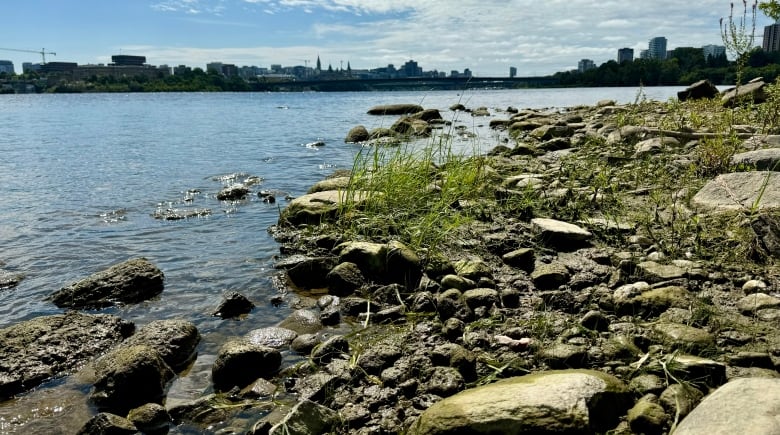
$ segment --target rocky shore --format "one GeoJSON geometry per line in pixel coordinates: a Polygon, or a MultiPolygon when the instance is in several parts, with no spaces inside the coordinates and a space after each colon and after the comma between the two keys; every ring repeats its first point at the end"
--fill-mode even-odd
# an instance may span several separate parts
{"type": "MultiPolygon", "coordinates": [[[[114,315],[80,312],[149,299],[164,291],[164,273],[145,259],[133,259],[63,288],[49,297],[54,304],[77,311],[32,320],[0,330],[0,391],[4,400],[53,378],[79,371],[90,385],[90,401],[98,412],[80,433],[267,433],[446,434],[469,433],[536,434],[642,434],[779,433],[774,386],[780,385],[780,272],[780,137],[769,115],[780,106],[763,83],[719,96],[703,83],[680,94],[680,101],[619,105],[607,100],[594,106],[544,110],[451,107],[426,109],[415,105],[370,108],[378,116],[401,116],[390,128],[371,131],[357,125],[345,139],[375,149],[417,138],[468,134],[462,117],[489,124],[501,140],[487,155],[427,163],[419,191],[398,192],[379,182],[383,169],[340,171],[287,204],[271,234],[280,242],[282,256],[276,266],[289,292],[269,302],[294,306],[297,310],[277,326],[257,329],[223,343],[212,367],[213,393],[191,403],[165,407],[166,387],[193,362],[201,334],[187,320],[156,321],[139,329],[114,315]],[[451,184],[463,167],[469,174],[451,184]],[[750,102],[732,100],[751,92],[750,102]],[[432,210],[436,216],[418,225],[432,210]]],[[[213,314],[226,318],[250,315],[254,304],[238,293],[228,295],[213,314]]],[[[250,190],[235,185],[224,195],[246,195],[250,190]]]]}

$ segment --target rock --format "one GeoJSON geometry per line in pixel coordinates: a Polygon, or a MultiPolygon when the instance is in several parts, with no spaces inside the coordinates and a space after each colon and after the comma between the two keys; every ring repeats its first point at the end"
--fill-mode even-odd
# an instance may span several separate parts
{"type": "MultiPolygon", "coordinates": [[[[674,378],[685,382],[712,387],[716,387],[722,384],[726,381],[726,365],[709,359],[685,354],[675,354],[667,359],[666,368],[674,378]]],[[[658,363],[649,365],[649,369],[664,376],[666,371],[658,363]]]]}
{"type": "Polygon", "coordinates": [[[279,349],[289,347],[298,336],[296,332],[292,330],[280,327],[266,327],[264,328],[254,329],[246,334],[244,338],[253,344],[279,349]]]}
{"type": "Polygon", "coordinates": [[[340,207],[346,204],[354,205],[359,208],[370,196],[379,194],[363,191],[329,190],[303,195],[292,200],[282,212],[280,218],[280,223],[287,223],[291,225],[310,224],[318,225],[320,222],[332,220],[336,218],[340,207]]]}
{"type": "Polygon", "coordinates": [[[234,184],[221,189],[217,194],[217,199],[221,201],[226,200],[230,201],[235,200],[239,200],[244,199],[249,192],[249,189],[245,185],[241,184],[234,184]]]}
{"type": "Polygon", "coordinates": [[[733,107],[740,104],[749,102],[759,104],[766,101],[765,82],[761,81],[755,81],[733,88],[727,90],[722,93],[721,102],[725,107],[733,107]]]}
{"type": "Polygon", "coordinates": [[[478,288],[476,289],[468,290],[463,293],[463,298],[466,304],[473,310],[479,307],[485,307],[489,308],[495,305],[496,306],[500,305],[498,292],[494,289],[486,288],[478,288]]]}
{"type": "Polygon", "coordinates": [[[615,377],[597,371],[585,370],[566,370],[545,372],[502,380],[492,384],[466,390],[436,403],[422,413],[409,430],[409,435],[424,435],[466,433],[536,434],[604,432],[613,429],[630,404],[630,394],[624,384],[615,377]]]}
{"type": "Polygon", "coordinates": [[[591,233],[576,225],[552,219],[542,218],[535,218],[531,220],[532,230],[539,236],[544,243],[559,247],[569,247],[576,246],[586,241],[592,237],[591,233]]]}
{"type": "Polygon", "coordinates": [[[314,347],[318,345],[320,341],[319,337],[315,334],[301,334],[294,339],[291,344],[291,348],[295,351],[301,354],[310,354],[314,347]]]}
{"type": "Polygon", "coordinates": [[[244,388],[258,378],[272,375],[278,370],[281,364],[281,355],[278,350],[265,346],[254,344],[245,339],[234,339],[224,344],[220,349],[212,368],[212,380],[215,391],[227,391],[234,387],[244,388]]]}
{"type": "Polygon", "coordinates": [[[326,191],[330,191],[347,190],[349,186],[352,179],[348,176],[344,176],[342,177],[334,177],[325,179],[318,182],[311,186],[307,192],[308,194],[326,191]]]}
{"type": "Polygon", "coordinates": [[[181,371],[197,357],[197,347],[200,341],[201,337],[195,325],[189,321],[170,319],[153,321],[144,326],[126,341],[124,345],[145,345],[153,348],[170,367],[176,371],[181,371]]]}
{"type": "Polygon", "coordinates": [[[677,93],[678,100],[682,102],[689,100],[712,99],[718,96],[720,92],[715,85],[713,85],[709,80],[705,79],[694,83],[683,90],[677,93]]]}
{"type": "Polygon", "coordinates": [[[629,384],[630,389],[642,395],[649,394],[658,394],[665,390],[665,380],[655,374],[645,373],[646,374],[641,374],[632,379],[629,384]]]}
{"type": "Polygon", "coordinates": [[[264,401],[254,401],[246,400],[237,395],[227,394],[210,394],[200,397],[190,402],[181,403],[171,407],[168,411],[175,425],[185,424],[189,432],[200,433],[214,433],[214,426],[223,424],[240,412],[246,415],[259,414],[267,414],[273,406],[264,401]]]}
{"type": "Polygon", "coordinates": [[[395,133],[402,136],[409,136],[426,137],[430,134],[431,128],[427,122],[409,117],[402,117],[392,125],[391,124],[390,130],[395,133]]]}
{"type": "Polygon", "coordinates": [[[551,369],[577,368],[581,368],[585,366],[588,360],[587,347],[562,343],[555,343],[540,349],[537,356],[540,360],[545,362],[551,369]]]}
{"type": "Polygon", "coordinates": [[[425,109],[425,110],[414,113],[410,115],[410,118],[422,120],[427,122],[439,120],[443,119],[438,109],[425,109]]]}
{"type": "Polygon", "coordinates": [[[378,375],[384,370],[392,366],[402,355],[402,351],[398,346],[385,343],[379,343],[362,352],[358,359],[358,365],[369,374],[378,375]]]}
{"type": "Polygon", "coordinates": [[[24,278],[23,274],[14,273],[1,269],[0,270],[0,290],[12,288],[17,286],[24,278]]]}
{"type": "Polygon", "coordinates": [[[508,265],[518,268],[527,272],[532,271],[534,267],[535,255],[535,251],[531,248],[521,248],[502,255],[502,261],[508,265]]]}
{"type": "Polygon", "coordinates": [[[60,376],[76,369],[92,358],[104,353],[133,332],[134,325],[113,315],[95,315],[70,312],[63,314],[44,316],[25,321],[0,329],[0,402],[32,388],[52,378],[60,376]]]}
{"type": "Polygon", "coordinates": [[[126,434],[131,435],[139,433],[139,430],[130,420],[115,414],[103,412],[92,417],[77,433],[77,435],[122,435],[126,434]]]}
{"type": "Polygon", "coordinates": [[[780,172],[754,171],[752,172],[730,173],[720,175],[705,185],[691,200],[691,204],[697,208],[715,213],[730,213],[742,211],[768,211],[780,209],[780,172]]]}
{"type": "Polygon", "coordinates": [[[441,285],[442,289],[456,289],[461,291],[465,291],[476,287],[476,283],[472,280],[453,274],[449,274],[442,277],[441,281],[441,285]]]}
{"type": "Polygon", "coordinates": [[[389,104],[387,105],[381,105],[375,106],[368,110],[367,114],[374,115],[398,115],[411,114],[424,111],[422,106],[415,104],[389,104]]]}
{"type": "Polygon", "coordinates": [[[637,271],[640,278],[649,282],[652,283],[667,281],[685,277],[686,273],[685,269],[671,264],[664,265],[653,261],[644,261],[636,264],[637,271]]]}
{"type": "Polygon", "coordinates": [[[677,323],[660,322],[654,325],[652,329],[657,335],[658,339],[664,344],[674,350],[681,350],[688,353],[699,354],[711,351],[715,348],[715,339],[711,334],[701,329],[677,323]]]}
{"type": "Polygon", "coordinates": [[[554,290],[568,282],[570,278],[570,274],[566,266],[557,262],[547,264],[542,264],[536,267],[534,271],[531,274],[531,278],[538,290],[554,290]]]}
{"type": "Polygon", "coordinates": [[[780,258],[780,221],[777,217],[766,214],[761,214],[753,219],[750,224],[751,229],[755,235],[757,243],[762,251],[767,255],[776,258],[780,258]]]}
{"type": "Polygon", "coordinates": [[[745,294],[748,295],[756,293],[764,293],[767,287],[766,283],[760,280],[748,280],[743,284],[742,289],[745,294]]]}
{"type": "Polygon", "coordinates": [[[326,278],[329,294],[339,296],[349,296],[366,283],[366,281],[359,267],[354,263],[346,261],[339,264],[329,271],[326,278]]]}
{"type": "Polygon", "coordinates": [[[329,408],[308,400],[303,400],[294,406],[286,416],[277,424],[270,428],[269,435],[305,435],[330,433],[332,428],[339,422],[339,414],[329,408]]]}
{"type": "Polygon", "coordinates": [[[387,243],[386,262],[387,277],[388,281],[404,285],[408,288],[413,288],[417,286],[422,276],[422,272],[421,261],[418,255],[410,248],[399,241],[394,240],[387,243]]]}
{"type": "Polygon", "coordinates": [[[171,209],[169,208],[164,210],[161,209],[156,211],[152,215],[155,219],[164,220],[180,220],[197,217],[203,217],[211,215],[212,211],[209,209],[192,208],[176,209],[171,209]]]}
{"type": "Polygon", "coordinates": [[[250,313],[255,306],[246,296],[234,291],[230,291],[224,296],[223,300],[212,315],[225,319],[238,317],[242,315],[250,313]]]}
{"type": "Polygon", "coordinates": [[[675,431],[675,435],[722,435],[740,433],[755,435],[767,435],[780,433],[780,422],[777,418],[777,405],[780,401],[780,379],[756,378],[738,378],[724,385],[708,396],[685,418],[681,422],[675,431]]]}
{"type": "Polygon", "coordinates": [[[99,409],[126,415],[129,410],[147,403],[162,403],[165,394],[167,383],[174,377],[174,373],[155,349],[147,345],[123,345],[113,350],[96,361],[94,365],[96,377],[90,399],[99,409]]]}
{"type": "Polygon", "coordinates": [[[659,398],[660,403],[669,414],[674,415],[678,415],[682,418],[688,415],[696,406],[700,402],[704,395],[701,391],[689,385],[683,384],[672,384],[663,391],[659,398]]]}
{"type": "Polygon", "coordinates": [[[135,303],[147,300],[158,295],[163,291],[164,283],[164,273],[145,258],[136,258],[113,266],[103,271],[93,274],[87,278],[65,287],[49,296],[48,299],[61,308],[88,309],[97,309],[121,303],[135,303]]]}
{"type": "Polygon", "coordinates": [[[580,320],[580,325],[587,329],[595,331],[607,331],[610,323],[608,319],[601,311],[591,310],[586,313],[580,320]]]}
{"type": "Polygon", "coordinates": [[[683,287],[675,286],[669,286],[652,289],[644,282],[630,284],[622,286],[615,290],[613,297],[614,306],[615,310],[618,315],[635,315],[643,317],[647,317],[656,316],[673,307],[678,308],[688,308],[692,302],[693,298],[689,291],[683,287]],[[637,285],[641,283],[645,286],[637,285]]]}
{"type": "Polygon", "coordinates": [[[312,359],[317,363],[322,364],[326,364],[333,359],[342,355],[349,355],[349,343],[343,336],[333,336],[314,348],[311,354],[312,359]]]}
{"type": "Polygon", "coordinates": [[[742,314],[747,315],[752,315],[763,309],[780,308],[780,299],[763,293],[755,293],[744,297],[737,302],[737,307],[742,314]]]}
{"type": "Polygon", "coordinates": [[[369,135],[368,131],[364,125],[358,125],[349,130],[345,138],[344,143],[358,143],[366,141],[369,139],[369,135]]]}
{"type": "Polygon", "coordinates": [[[299,334],[315,333],[322,329],[322,325],[316,312],[306,309],[301,309],[293,312],[278,325],[281,328],[285,328],[293,331],[299,334]]]}
{"type": "Polygon", "coordinates": [[[639,433],[647,435],[654,435],[663,433],[665,425],[667,424],[668,418],[663,408],[658,404],[645,399],[641,399],[628,411],[627,418],[630,427],[633,433],[639,433]]]}
{"type": "Polygon", "coordinates": [[[572,128],[566,125],[563,126],[559,125],[546,125],[539,127],[530,132],[530,135],[540,140],[546,141],[554,138],[569,137],[573,135],[574,131],[572,128]]]}
{"type": "Polygon", "coordinates": [[[659,154],[669,147],[676,147],[680,145],[679,141],[675,138],[671,137],[657,137],[644,140],[636,144],[634,156],[636,158],[640,158],[655,154],[659,154]]]}
{"type": "Polygon", "coordinates": [[[427,380],[422,387],[423,392],[437,395],[441,397],[448,397],[462,390],[465,386],[465,382],[462,375],[457,369],[450,367],[434,367],[427,380]]]}
{"type": "Polygon", "coordinates": [[[295,286],[303,289],[322,288],[327,285],[327,276],[332,269],[336,266],[338,260],[334,257],[295,257],[298,259],[294,262],[291,261],[283,264],[277,264],[275,268],[282,268],[287,270],[287,275],[295,286]]]}
{"type": "Polygon", "coordinates": [[[384,244],[365,242],[346,242],[336,247],[339,257],[339,263],[348,262],[356,264],[365,276],[372,278],[383,278],[386,272],[388,247],[384,244]]]}
{"type": "Polygon", "coordinates": [[[152,434],[157,433],[167,433],[169,426],[171,422],[171,418],[167,410],[161,405],[154,403],[149,403],[133,409],[129,411],[127,418],[139,430],[143,432],[152,434]]]}
{"type": "Polygon", "coordinates": [[[780,171],[780,148],[769,148],[767,149],[762,149],[736,154],[731,158],[731,164],[741,170],[754,171],[780,171]]]}
{"type": "Polygon", "coordinates": [[[454,111],[465,111],[466,109],[466,108],[463,104],[458,103],[451,105],[449,108],[449,110],[454,111]]]}
{"type": "Polygon", "coordinates": [[[460,260],[453,265],[458,276],[475,281],[481,278],[492,278],[492,267],[485,261],[480,258],[472,258],[468,259],[460,260]]]}

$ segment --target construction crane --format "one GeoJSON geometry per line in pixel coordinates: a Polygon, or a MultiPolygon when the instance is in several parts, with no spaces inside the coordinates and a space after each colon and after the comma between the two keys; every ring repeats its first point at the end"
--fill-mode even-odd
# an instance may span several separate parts
{"type": "Polygon", "coordinates": [[[0,50],[13,51],[19,52],[34,53],[40,54],[42,57],[42,64],[46,64],[46,61],[45,56],[48,55],[53,55],[57,56],[55,52],[46,52],[44,47],[40,51],[32,50],[19,49],[7,48],[0,48],[0,50]]]}

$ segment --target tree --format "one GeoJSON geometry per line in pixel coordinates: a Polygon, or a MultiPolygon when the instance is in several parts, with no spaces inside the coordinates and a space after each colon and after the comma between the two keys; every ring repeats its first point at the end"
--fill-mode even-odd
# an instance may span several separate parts
{"type": "Polygon", "coordinates": [[[777,22],[780,18],[780,2],[777,0],[771,0],[767,1],[762,1],[758,6],[762,13],[764,13],[768,17],[777,22]]]}

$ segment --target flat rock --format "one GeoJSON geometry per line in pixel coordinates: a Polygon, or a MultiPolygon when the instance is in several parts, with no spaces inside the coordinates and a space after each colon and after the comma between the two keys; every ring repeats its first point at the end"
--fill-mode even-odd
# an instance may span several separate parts
{"type": "Polygon", "coordinates": [[[308,194],[325,191],[331,191],[346,190],[350,183],[351,177],[345,176],[347,177],[335,177],[322,180],[316,183],[308,189],[308,194]]]}
{"type": "Polygon", "coordinates": [[[722,386],[708,396],[685,418],[681,422],[675,431],[675,435],[727,435],[741,433],[755,435],[772,435],[780,433],[780,379],[756,378],[738,378],[722,386]]]}
{"type": "Polygon", "coordinates": [[[731,158],[731,164],[739,168],[740,166],[746,170],[773,171],[780,171],[780,148],[767,148],[736,154],[731,158]]]}
{"type": "Polygon", "coordinates": [[[398,115],[411,114],[424,111],[423,107],[417,104],[388,104],[386,105],[379,105],[375,106],[368,110],[367,114],[374,115],[398,115]]]}
{"type": "Polygon", "coordinates": [[[308,194],[298,197],[291,201],[283,211],[280,217],[280,222],[288,222],[293,225],[306,224],[318,224],[323,221],[334,219],[338,213],[339,207],[347,203],[353,203],[358,207],[373,195],[366,191],[327,190],[308,194]]]}
{"type": "Polygon", "coordinates": [[[750,211],[755,210],[766,211],[780,209],[780,172],[755,171],[723,174],[708,182],[691,200],[691,205],[698,209],[715,213],[731,213],[741,211],[750,211]]]}
{"type": "Polygon", "coordinates": [[[35,387],[48,379],[65,374],[78,368],[90,359],[103,353],[132,333],[134,326],[116,316],[98,314],[98,315],[69,312],[65,314],[39,317],[0,329],[0,400],[8,399],[14,395],[35,387]]]}
{"type": "Polygon", "coordinates": [[[684,277],[686,274],[686,270],[673,264],[662,264],[652,261],[644,261],[637,264],[637,269],[642,279],[652,283],[666,281],[684,277]]]}
{"type": "Polygon", "coordinates": [[[286,328],[276,327],[266,327],[264,328],[255,329],[246,334],[245,338],[254,344],[277,348],[282,348],[290,346],[293,341],[299,335],[294,331],[286,328]]]}
{"type": "Polygon", "coordinates": [[[165,362],[176,371],[181,370],[194,360],[197,354],[196,350],[201,338],[196,326],[192,322],[174,319],[163,319],[150,322],[145,325],[126,341],[126,345],[144,344],[151,347],[158,352],[165,362]]]}
{"type": "Polygon", "coordinates": [[[715,339],[713,335],[701,329],[682,324],[666,322],[662,322],[654,325],[653,330],[661,342],[675,350],[679,349],[689,353],[699,353],[712,350],[715,345],[715,339]]]}
{"type": "Polygon", "coordinates": [[[120,303],[137,303],[151,298],[158,295],[163,291],[164,283],[164,273],[146,258],[136,258],[115,265],[75,283],[69,285],[50,295],[48,299],[61,308],[88,309],[102,308],[120,303]]]}
{"type": "Polygon", "coordinates": [[[543,241],[556,245],[575,244],[583,242],[591,238],[592,234],[588,231],[576,225],[569,223],[547,218],[535,218],[531,220],[532,230],[540,236],[543,241]]]}
{"type": "Polygon", "coordinates": [[[408,433],[413,435],[454,434],[458,433],[533,434],[581,433],[605,432],[613,428],[631,404],[630,394],[626,386],[614,376],[591,370],[566,370],[562,371],[551,371],[507,379],[491,384],[466,390],[436,403],[426,410],[412,426],[408,433]]]}
{"type": "Polygon", "coordinates": [[[767,309],[771,309],[780,307],[780,298],[775,297],[764,293],[755,293],[744,297],[737,302],[737,307],[742,314],[749,315],[754,314],[761,310],[767,309]]]}

